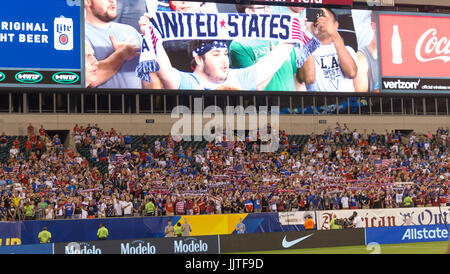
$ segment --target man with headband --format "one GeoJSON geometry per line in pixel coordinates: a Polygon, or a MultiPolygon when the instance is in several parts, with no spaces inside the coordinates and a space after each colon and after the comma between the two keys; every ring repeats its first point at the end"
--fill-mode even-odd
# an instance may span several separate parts
{"type": "MultiPolygon", "coordinates": [[[[246,68],[234,69],[230,69],[230,63],[228,53],[228,46],[225,41],[211,40],[193,40],[189,45],[188,51],[192,56],[192,64],[193,72],[184,72],[173,68],[159,37],[155,46],[157,54],[157,62],[160,69],[155,73],[166,89],[208,90],[218,89],[225,90],[256,90],[258,85],[271,79],[288,58],[295,45],[294,43],[281,42],[277,45],[273,47],[272,51],[260,59],[253,65],[246,68]]],[[[145,25],[149,24],[149,13],[140,18],[141,31],[145,29],[145,25]]]]}
{"type": "MultiPolygon", "coordinates": [[[[163,60],[168,57],[163,55],[158,60],[160,67],[158,74],[168,89],[197,89],[210,90],[214,89],[229,90],[256,90],[258,85],[272,78],[272,77],[289,57],[294,45],[286,43],[281,43],[273,48],[273,51],[262,58],[256,63],[250,67],[238,69],[231,69],[229,60],[227,43],[225,41],[203,40],[195,40],[190,43],[189,48],[193,58],[191,64],[193,68],[192,73],[178,71],[172,68],[169,63],[163,60]]],[[[164,50],[158,48],[158,53],[164,50]]]]}

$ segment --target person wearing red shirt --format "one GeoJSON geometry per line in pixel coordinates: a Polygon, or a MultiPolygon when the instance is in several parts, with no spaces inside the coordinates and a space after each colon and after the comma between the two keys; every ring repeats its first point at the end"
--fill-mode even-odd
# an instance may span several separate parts
{"type": "Polygon", "coordinates": [[[192,215],[194,214],[193,209],[194,203],[192,198],[187,198],[186,201],[186,206],[185,204],[186,210],[186,214],[188,215],[192,215]]]}
{"type": "Polygon", "coordinates": [[[166,205],[165,203],[165,207],[166,215],[169,216],[174,216],[174,205],[170,198],[170,196],[167,200],[166,205]]]}
{"type": "Polygon", "coordinates": [[[438,195],[435,193],[433,193],[431,198],[432,206],[434,207],[438,207],[440,206],[439,195],[438,195]]]}
{"type": "Polygon", "coordinates": [[[29,137],[25,143],[25,145],[26,155],[29,156],[32,149],[33,144],[30,138],[29,137]]]}
{"type": "Polygon", "coordinates": [[[20,141],[17,137],[13,142],[13,144],[14,148],[19,149],[20,147],[20,141]]]}
{"type": "Polygon", "coordinates": [[[45,132],[46,132],[44,128],[43,129],[43,125],[42,124],[39,130],[39,135],[43,137],[45,136],[45,132]]]}
{"type": "Polygon", "coordinates": [[[31,124],[30,122],[27,128],[27,133],[30,134],[34,132],[34,128],[31,124]]]}
{"type": "Polygon", "coordinates": [[[206,203],[204,199],[201,199],[198,204],[200,210],[200,214],[205,214],[206,212],[206,203]]]}
{"type": "Polygon", "coordinates": [[[43,142],[41,139],[42,138],[38,138],[37,142],[36,140],[36,144],[35,149],[41,151],[42,151],[44,143],[43,142]]]}
{"type": "Polygon", "coordinates": [[[210,200],[206,209],[207,214],[214,214],[215,212],[215,206],[214,201],[211,200],[211,202],[210,200]]]}
{"type": "Polygon", "coordinates": [[[193,214],[195,215],[199,215],[200,213],[200,209],[197,203],[197,199],[194,203],[193,208],[193,214]]]}

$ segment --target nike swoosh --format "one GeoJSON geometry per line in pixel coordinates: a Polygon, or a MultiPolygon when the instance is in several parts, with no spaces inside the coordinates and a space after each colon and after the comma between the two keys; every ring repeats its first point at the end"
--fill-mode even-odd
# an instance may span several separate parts
{"type": "Polygon", "coordinates": [[[286,239],[286,235],[284,238],[282,242],[282,246],[285,248],[289,248],[302,241],[313,235],[314,234],[309,234],[311,235],[308,235],[293,241],[287,241],[286,239]]]}

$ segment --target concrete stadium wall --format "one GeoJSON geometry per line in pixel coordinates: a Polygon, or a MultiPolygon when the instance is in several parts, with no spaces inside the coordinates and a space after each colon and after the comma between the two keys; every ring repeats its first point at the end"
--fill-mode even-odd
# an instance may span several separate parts
{"type": "MultiPolygon", "coordinates": [[[[30,122],[37,130],[42,125],[48,130],[72,130],[75,124],[86,126],[89,122],[92,125],[97,123],[100,128],[107,129],[113,128],[122,134],[141,135],[145,133],[148,135],[165,135],[169,133],[173,124],[181,118],[171,118],[170,114],[155,115],[145,114],[135,115],[137,114],[69,114],[2,114],[0,117],[0,132],[4,132],[8,135],[26,135],[26,128],[30,122]],[[153,119],[155,123],[146,123],[146,119],[153,119]]],[[[385,115],[371,116],[349,115],[322,115],[318,116],[308,115],[281,115],[279,119],[281,129],[285,130],[289,134],[302,134],[321,133],[328,128],[333,129],[338,121],[342,126],[345,122],[351,130],[356,129],[362,132],[365,128],[369,133],[373,129],[378,133],[382,134],[386,130],[406,129],[404,130],[414,130],[418,133],[427,133],[427,131],[435,132],[437,128],[442,127],[447,128],[450,124],[450,116],[429,116],[385,115]]],[[[204,118],[201,123],[204,125],[212,119],[210,118],[204,118]]],[[[195,133],[192,125],[191,133],[195,133]]],[[[198,122],[199,118],[194,121],[198,122]]],[[[268,119],[270,123],[270,115],[268,119]]]]}

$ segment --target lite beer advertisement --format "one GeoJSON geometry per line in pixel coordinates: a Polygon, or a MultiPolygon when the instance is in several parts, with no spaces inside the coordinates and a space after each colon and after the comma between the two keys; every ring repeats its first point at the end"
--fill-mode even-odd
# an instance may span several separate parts
{"type": "Polygon", "coordinates": [[[72,86],[81,87],[81,42],[80,27],[81,8],[80,1],[66,0],[57,1],[53,0],[30,1],[24,0],[3,1],[0,11],[0,86],[47,86],[51,87],[60,86],[72,86]]]}
{"type": "Polygon", "coordinates": [[[444,92],[450,92],[450,21],[450,16],[447,16],[435,14],[431,15],[425,14],[402,14],[382,13],[378,15],[380,38],[380,53],[381,65],[382,87],[382,91],[408,91],[431,92],[435,93],[444,92]]]}

